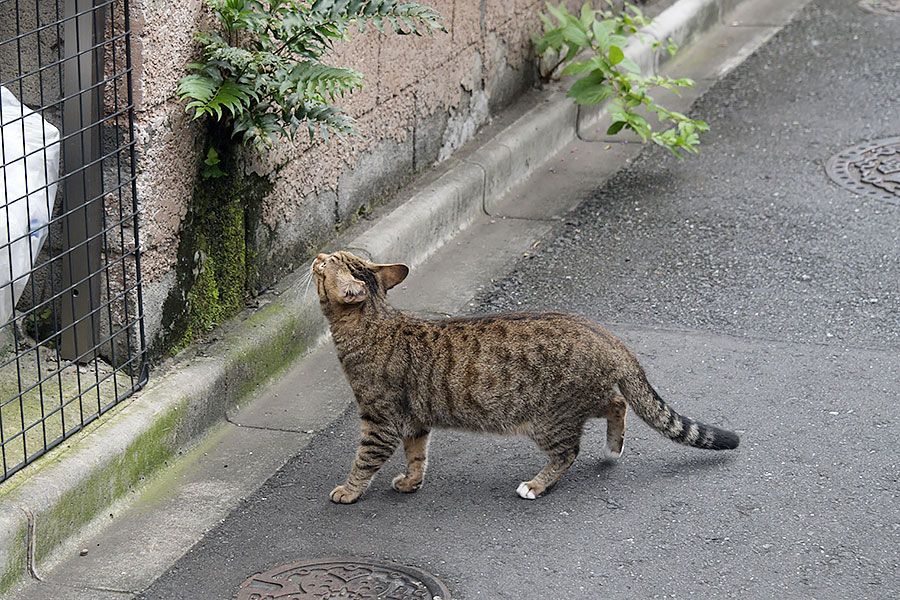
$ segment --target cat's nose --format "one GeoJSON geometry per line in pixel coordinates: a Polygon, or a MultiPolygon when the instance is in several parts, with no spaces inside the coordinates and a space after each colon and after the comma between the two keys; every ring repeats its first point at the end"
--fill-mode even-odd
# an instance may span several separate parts
{"type": "Polygon", "coordinates": [[[317,256],[317,261],[323,261],[327,259],[328,257],[328,255],[323,253],[319,253],[317,256]]]}

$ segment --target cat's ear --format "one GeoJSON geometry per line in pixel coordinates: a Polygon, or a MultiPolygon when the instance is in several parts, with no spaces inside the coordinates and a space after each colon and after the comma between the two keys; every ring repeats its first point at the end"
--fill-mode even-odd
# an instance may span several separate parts
{"type": "Polygon", "coordinates": [[[367,296],[367,292],[365,284],[348,273],[339,273],[336,277],[336,287],[339,301],[345,304],[353,304],[363,302],[367,296]]]}
{"type": "Polygon", "coordinates": [[[376,276],[386,291],[400,283],[406,278],[409,272],[409,268],[403,264],[390,264],[388,265],[377,265],[375,269],[376,276]]]}

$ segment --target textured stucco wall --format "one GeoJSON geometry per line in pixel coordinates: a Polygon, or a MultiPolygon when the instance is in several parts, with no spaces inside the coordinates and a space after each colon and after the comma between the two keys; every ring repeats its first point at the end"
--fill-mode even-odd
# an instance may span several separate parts
{"type": "MultiPolygon", "coordinates": [[[[497,111],[530,85],[533,78],[531,35],[542,30],[537,11],[544,6],[544,0],[451,0],[433,4],[443,16],[449,33],[427,37],[381,35],[370,28],[364,35],[352,27],[351,40],[338,46],[328,62],[357,69],[366,76],[365,88],[344,99],[343,106],[356,120],[360,136],[347,143],[311,141],[303,134],[292,144],[284,143],[263,157],[246,152],[243,169],[268,179],[269,191],[247,219],[250,262],[249,286],[262,289],[302,262],[341,228],[353,222],[360,211],[387,198],[417,173],[448,157],[497,111]]],[[[176,81],[183,73],[182,66],[195,58],[194,31],[208,23],[209,16],[200,0],[133,0],[132,13],[136,111],[137,163],[146,326],[150,340],[161,339],[163,301],[179,293],[175,270],[182,224],[188,214],[201,156],[205,147],[204,130],[190,119],[174,96],[176,81]]]]}

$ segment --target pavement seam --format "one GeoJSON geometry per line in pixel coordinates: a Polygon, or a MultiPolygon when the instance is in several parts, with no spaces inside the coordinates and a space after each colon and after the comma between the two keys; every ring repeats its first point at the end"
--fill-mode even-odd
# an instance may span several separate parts
{"type": "Polygon", "coordinates": [[[36,547],[36,531],[35,518],[31,510],[23,506],[17,506],[25,516],[26,520],[26,566],[27,574],[33,579],[39,581],[44,581],[39,574],[35,563],[36,547]]]}
{"type": "Polygon", "coordinates": [[[476,167],[482,172],[482,182],[481,189],[482,187],[481,202],[481,209],[484,214],[489,216],[490,214],[487,209],[486,203],[487,201],[487,196],[486,192],[488,175],[487,174],[487,169],[479,163],[465,158],[462,162],[476,167]]]}
{"type": "Polygon", "coordinates": [[[239,423],[233,420],[230,415],[226,415],[225,420],[227,423],[237,428],[254,430],[275,432],[296,434],[299,435],[311,435],[308,431],[304,431],[297,429],[289,429],[256,425],[248,425],[239,423]]]}
{"type": "Polygon", "coordinates": [[[575,132],[576,138],[580,141],[587,142],[583,136],[581,132],[582,126],[582,113],[583,113],[581,105],[576,105],[576,119],[575,132]]]}
{"type": "Polygon", "coordinates": [[[548,223],[553,224],[563,222],[563,218],[543,217],[531,217],[515,216],[489,213],[487,216],[491,217],[493,219],[498,219],[516,221],[520,221],[540,223],[548,223]]]}
{"type": "Polygon", "coordinates": [[[130,596],[136,595],[139,591],[126,590],[96,586],[79,586],[46,578],[40,574],[35,558],[36,554],[37,532],[37,520],[33,512],[26,507],[18,505],[16,506],[25,516],[27,525],[26,532],[26,566],[27,574],[30,578],[43,584],[51,585],[73,589],[87,591],[95,591],[120,594],[130,596]]]}

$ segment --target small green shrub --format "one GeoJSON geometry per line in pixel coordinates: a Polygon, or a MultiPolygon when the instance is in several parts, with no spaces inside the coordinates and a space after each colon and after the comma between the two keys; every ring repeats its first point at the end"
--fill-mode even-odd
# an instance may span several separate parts
{"type": "MultiPolygon", "coordinates": [[[[625,129],[633,130],[645,141],[650,140],[683,159],[681,151],[698,152],[699,133],[708,130],[707,123],[667,109],[655,102],[649,91],[654,87],[662,87],[677,92],[678,88],[692,87],[693,80],[643,75],[635,62],[625,56],[624,50],[629,36],[650,23],[637,7],[626,3],[622,12],[592,9],[588,2],[583,5],[580,16],[571,15],[563,4],[555,7],[548,3],[547,10],[557,23],[542,13],[540,17],[546,26],[544,36],[535,40],[537,54],[544,56],[553,53],[559,58],[557,64],[548,72],[548,76],[560,66],[565,65],[562,75],[584,75],[571,86],[567,95],[577,104],[588,105],[611,101],[610,113],[613,122],[606,132],[611,135],[625,129]],[[654,131],[650,123],[634,109],[642,107],[658,116],[660,122],[675,125],[663,131],[654,131]]],[[[670,53],[675,53],[676,47],[670,42],[667,47],[670,53]]]]}
{"type": "MultiPolygon", "coordinates": [[[[274,144],[281,135],[292,138],[302,126],[312,138],[318,130],[327,139],[330,130],[341,136],[353,133],[353,121],[332,103],[362,85],[363,75],[352,69],[322,64],[321,59],[337,40],[347,39],[349,26],[355,23],[362,32],[368,22],[381,32],[420,35],[424,32],[445,31],[435,10],[417,3],[394,0],[318,0],[311,2],[288,0],[205,0],[218,21],[218,28],[198,32],[195,37],[202,47],[203,60],[186,66],[191,73],[179,80],[176,93],[196,119],[207,118],[220,125],[232,136],[260,151],[274,144]]],[[[206,158],[204,176],[220,176],[215,149],[206,158]]]]}

